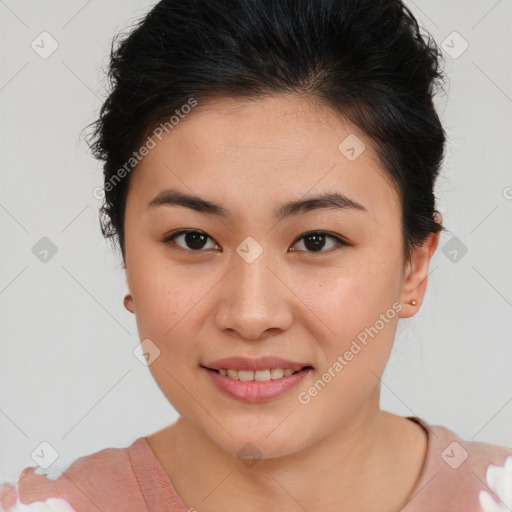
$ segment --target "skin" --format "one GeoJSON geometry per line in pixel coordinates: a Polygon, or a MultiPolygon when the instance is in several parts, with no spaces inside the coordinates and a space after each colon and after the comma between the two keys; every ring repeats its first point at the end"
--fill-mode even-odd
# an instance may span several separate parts
{"type": "Polygon", "coordinates": [[[132,175],[125,211],[125,270],[130,293],[127,308],[135,314],[141,340],[148,338],[160,349],[160,355],[148,366],[157,384],[181,417],[174,424],[147,437],[148,443],[186,505],[200,511],[328,511],[335,510],[396,511],[406,503],[424,465],[427,442],[425,431],[411,420],[380,410],[380,379],[390,355],[399,318],[411,317],[418,311],[426,290],[429,264],[440,238],[434,233],[414,253],[410,262],[404,261],[401,228],[401,208],[397,190],[381,167],[370,139],[336,113],[310,99],[292,94],[251,100],[221,99],[199,105],[152,149],[132,175]],[[271,354],[312,365],[314,369],[299,386],[274,399],[261,403],[246,403],[223,395],[199,365],[232,355],[251,357],[271,354]],[[365,328],[371,326],[396,302],[404,307],[308,404],[300,404],[297,394],[313,385],[365,328]],[[288,201],[335,190],[364,205],[368,211],[318,209],[276,222],[272,210],[288,201]],[[147,204],[162,190],[171,187],[218,203],[232,212],[232,218],[221,219],[180,206],[166,206],[145,210],[147,204]],[[350,134],[355,134],[367,147],[355,161],[348,160],[337,147],[350,134]],[[197,229],[210,237],[196,250],[184,236],[164,244],[165,236],[180,229],[197,229]],[[264,250],[256,260],[248,264],[235,250],[247,236],[253,237],[264,250]],[[301,236],[311,231],[322,231],[339,236],[351,245],[341,246],[328,237],[319,252],[301,236]],[[262,456],[252,468],[244,465],[236,454],[248,441],[257,447],[262,456]]]}

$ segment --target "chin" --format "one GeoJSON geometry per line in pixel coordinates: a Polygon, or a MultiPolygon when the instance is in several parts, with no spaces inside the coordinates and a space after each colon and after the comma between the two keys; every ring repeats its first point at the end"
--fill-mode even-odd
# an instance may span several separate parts
{"type": "MultiPolygon", "coordinates": [[[[268,426],[263,423],[248,426],[244,425],[232,426],[225,424],[225,428],[231,435],[227,434],[222,428],[220,433],[218,430],[213,433],[207,433],[215,444],[226,453],[240,459],[240,461],[249,467],[259,460],[268,459],[273,459],[290,455],[299,451],[305,447],[305,440],[298,436],[293,430],[287,429],[283,426],[276,429],[276,425],[279,425],[279,421],[268,421],[268,426]]],[[[304,430],[300,433],[304,436],[304,430]]]]}

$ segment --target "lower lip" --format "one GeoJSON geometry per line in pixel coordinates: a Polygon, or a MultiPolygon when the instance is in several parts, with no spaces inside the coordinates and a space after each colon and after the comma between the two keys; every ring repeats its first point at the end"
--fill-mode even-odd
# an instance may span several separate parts
{"type": "Polygon", "coordinates": [[[303,369],[292,375],[268,381],[246,381],[236,380],[218,373],[212,370],[202,367],[208,374],[216,386],[224,393],[233,398],[248,402],[260,402],[278,397],[299,384],[312,370],[311,368],[303,369]]]}

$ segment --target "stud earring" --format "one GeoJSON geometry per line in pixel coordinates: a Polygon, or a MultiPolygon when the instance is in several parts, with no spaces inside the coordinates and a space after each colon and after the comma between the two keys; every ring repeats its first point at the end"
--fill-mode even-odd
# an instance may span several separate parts
{"type": "Polygon", "coordinates": [[[416,300],[412,300],[410,304],[414,306],[416,305],[416,300]]]}

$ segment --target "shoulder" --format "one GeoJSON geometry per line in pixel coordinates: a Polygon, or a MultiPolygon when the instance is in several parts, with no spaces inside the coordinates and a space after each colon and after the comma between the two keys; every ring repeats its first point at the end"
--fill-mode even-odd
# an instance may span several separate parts
{"type": "Polygon", "coordinates": [[[51,510],[53,512],[79,512],[98,509],[105,512],[118,509],[140,511],[147,509],[132,467],[130,452],[142,443],[144,438],[138,438],[127,448],[106,448],[94,453],[78,458],[64,471],[44,472],[37,466],[26,467],[20,474],[17,481],[0,484],[0,512],[35,512],[51,510]]]}
{"type": "Polygon", "coordinates": [[[488,512],[510,510],[510,508],[501,508],[505,502],[508,507],[512,507],[512,448],[490,443],[463,439],[456,432],[442,425],[431,425],[424,420],[416,417],[409,417],[419,423],[427,430],[429,439],[425,463],[418,483],[408,503],[402,512],[421,512],[434,509],[440,511],[464,510],[468,512],[488,512]]]}

